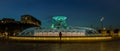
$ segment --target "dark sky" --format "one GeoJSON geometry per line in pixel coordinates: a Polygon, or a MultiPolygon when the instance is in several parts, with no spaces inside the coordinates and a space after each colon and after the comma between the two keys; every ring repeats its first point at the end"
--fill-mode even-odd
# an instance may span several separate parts
{"type": "Polygon", "coordinates": [[[68,17],[67,22],[69,25],[74,26],[87,26],[94,25],[92,26],[97,27],[101,26],[101,24],[100,20],[103,15],[104,19],[103,22],[105,26],[110,27],[108,26],[112,25],[112,27],[116,28],[116,27],[120,28],[119,25],[120,27],[120,0],[0,0],[0,19],[4,18],[2,17],[10,18],[14,18],[16,20],[20,20],[20,16],[26,14],[32,15],[33,16],[39,20],[43,21],[42,22],[42,25],[45,26],[50,25],[50,21],[52,16],[56,16],[59,15],[68,17]]]}

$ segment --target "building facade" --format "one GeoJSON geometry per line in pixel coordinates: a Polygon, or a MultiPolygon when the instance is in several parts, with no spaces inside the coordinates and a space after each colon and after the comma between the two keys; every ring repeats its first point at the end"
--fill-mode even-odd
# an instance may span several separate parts
{"type": "Polygon", "coordinates": [[[32,16],[30,15],[22,15],[21,18],[21,23],[33,24],[37,26],[40,26],[41,24],[41,22],[32,16]]]}
{"type": "Polygon", "coordinates": [[[25,29],[32,27],[40,27],[41,26],[41,22],[32,16],[28,15],[22,15],[21,17],[21,21],[15,21],[14,19],[10,18],[4,18],[0,20],[0,35],[6,36],[11,35],[9,36],[14,36],[19,33],[25,29]]]}
{"type": "Polygon", "coordinates": [[[1,23],[8,23],[15,22],[15,20],[10,18],[2,18],[4,19],[0,20],[1,23]]]}

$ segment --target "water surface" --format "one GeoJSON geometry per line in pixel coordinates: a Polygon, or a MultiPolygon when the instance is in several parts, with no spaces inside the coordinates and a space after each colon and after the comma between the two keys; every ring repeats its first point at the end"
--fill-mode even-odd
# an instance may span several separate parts
{"type": "Polygon", "coordinates": [[[37,43],[39,42],[36,43],[32,42],[33,43],[29,42],[24,42],[26,43],[22,42],[0,42],[0,51],[120,51],[120,41],[110,41],[108,42],[98,42],[84,43],[79,43],[81,42],[77,43],[39,43],[41,42],[37,43]]]}

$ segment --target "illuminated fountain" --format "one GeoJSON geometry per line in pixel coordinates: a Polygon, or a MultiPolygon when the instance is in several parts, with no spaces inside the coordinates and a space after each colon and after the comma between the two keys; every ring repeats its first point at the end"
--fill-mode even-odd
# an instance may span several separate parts
{"type": "Polygon", "coordinates": [[[97,40],[106,40],[104,39],[109,40],[113,37],[103,37],[102,34],[97,33],[97,31],[95,29],[86,27],[71,27],[67,25],[66,21],[67,17],[63,16],[54,16],[52,19],[52,24],[50,28],[45,28],[35,27],[29,28],[23,31],[16,36],[12,37],[9,37],[9,39],[16,40],[23,40],[28,41],[29,40],[44,41],[48,40],[46,41],[58,41],[59,40],[64,41],[69,40],[67,41],[72,40],[78,40],[76,41],[83,40],[88,40],[86,41],[91,40],[89,41],[94,40],[92,41],[97,40]]]}
{"type": "Polygon", "coordinates": [[[46,28],[42,29],[38,27],[35,27],[27,29],[20,33],[18,36],[59,36],[60,31],[62,35],[63,36],[98,36],[103,34],[97,34],[97,31],[95,29],[86,27],[71,27],[67,26],[66,19],[68,18],[64,16],[56,16],[51,19],[53,19],[52,22],[51,28],[46,28]]]}
{"type": "Polygon", "coordinates": [[[63,16],[56,16],[52,18],[53,20],[52,19],[52,24],[51,28],[56,29],[58,29],[67,28],[67,24],[66,21],[67,17],[63,16]]]}

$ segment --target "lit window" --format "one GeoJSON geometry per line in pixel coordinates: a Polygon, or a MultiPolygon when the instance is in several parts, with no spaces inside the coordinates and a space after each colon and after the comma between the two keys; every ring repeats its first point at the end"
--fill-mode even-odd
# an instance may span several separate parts
{"type": "Polygon", "coordinates": [[[24,18],[27,20],[27,17],[24,18]]]}

